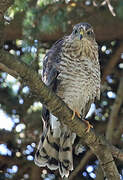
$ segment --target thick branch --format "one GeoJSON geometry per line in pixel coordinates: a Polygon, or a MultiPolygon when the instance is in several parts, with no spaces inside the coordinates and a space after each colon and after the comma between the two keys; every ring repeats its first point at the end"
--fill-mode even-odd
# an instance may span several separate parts
{"type": "Polygon", "coordinates": [[[63,122],[67,125],[68,125],[70,129],[82,138],[83,142],[84,142],[90,147],[92,151],[97,157],[108,180],[120,180],[119,174],[114,162],[110,149],[105,141],[100,136],[96,136],[96,135],[92,129],[89,133],[86,133],[86,127],[84,123],[79,118],[75,116],[74,120],[70,117],[72,117],[72,112],[67,106],[59,97],[55,95],[55,93],[50,90],[41,80],[41,79],[33,69],[25,64],[21,62],[16,60],[13,56],[1,50],[0,55],[0,62],[8,67],[13,70],[17,72],[20,76],[27,84],[30,88],[34,96],[36,96],[41,102],[47,106],[51,113],[55,115],[57,117],[63,122]]]}
{"type": "MultiPolygon", "coordinates": [[[[48,29],[46,33],[45,31],[39,33],[38,39],[42,41],[55,41],[60,38],[64,36],[64,34],[69,33],[70,33],[72,29],[72,25],[73,25],[80,22],[87,22],[93,25],[95,32],[97,41],[106,40],[119,39],[123,39],[123,30],[122,32],[123,26],[123,21],[118,16],[114,17],[112,15],[108,9],[103,9],[97,8],[92,5],[86,7],[83,1],[79,1],[75,3],[75,7],[72,7],[71,3],[67,4],[63,3],[54,3],[51,5],[46,6],[44,10],[40,9],[38,16],[39,18],[40,16],[40,21],[38,18],[34,21],[37,21],[35,26],[41,26],[37,23],[42,23],[44,17],[47,13],[48,18],[49,18],[49,22],[52,22],[52,15],[50,14],[54,14],[54,17],[56,17],[59,10],[64,12],[65,11],[67,15],[64,19],[64,24],[67,26],[66,31],[60,27],[62,22],[58,24],[56,24],[56,28],[53,32],[49,32],[49,30],[48,29]],[[113,30],[117,28],[116,32],[113,30]],[[49,12],[49,16],[48,15],[49,12]]],[[[24,13],[20,13],[16,14],[15,19],[10,22],[10,24],[6,25],[4,36],[5,41],[6,40],[10,40],[21,39],[23,38],[23,27],[24,13]]],[[[116,10],[117,6],[115,6],[116,10]]]]}

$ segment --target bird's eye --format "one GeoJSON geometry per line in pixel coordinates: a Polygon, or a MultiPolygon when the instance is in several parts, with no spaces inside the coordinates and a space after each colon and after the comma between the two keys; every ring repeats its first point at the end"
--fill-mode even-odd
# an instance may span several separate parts
{"type": "Polygon", "coordinates": [[[74,32],[76,35],[78,31],[76,30],[74,32]]]}
{"type": "Polygon", "coordinates": [[[93,32],[92,31],[88,31],[87,34],[88,36],[89,34],[89,36],[93,34],[93,32]]]}

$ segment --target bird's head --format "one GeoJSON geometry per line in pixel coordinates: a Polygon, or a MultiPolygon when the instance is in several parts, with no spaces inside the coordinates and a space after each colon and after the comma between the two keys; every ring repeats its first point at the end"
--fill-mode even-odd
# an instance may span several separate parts
{"type": "Polygon", "coordinates": [[[93,29],[91,25],[87,23],[78,23],[80,24],[76,24],[73,28],[72,34],[70,36],[72,39],[73,40],[81,42],[81,41],[86,40],[90,40],[91,41],[95,39],[94,33],[93,29]]]}

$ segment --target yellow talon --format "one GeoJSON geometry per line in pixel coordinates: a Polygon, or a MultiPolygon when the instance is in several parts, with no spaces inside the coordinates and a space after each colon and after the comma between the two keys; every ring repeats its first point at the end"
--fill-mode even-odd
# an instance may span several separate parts
{"type": "MultiPolygon", "coordinates": [[[[87,133],[91,130],[89,129],[94,127],[89,123],[90,122],[86,120],[82,120],[86,123],[87,127],[86,130],[86,134],[87,133]]],[[[75,110],[73,111],[72,120],[73,120],[76,114],[80,119],[81,117],[80,113],[75,110]]]]}
{"type": "Polygon", "coordinates": [[[79,114],[78,112],[74,110],[73,112],[72,119],[73,120],[76,114],[79,118],[81,118],[80,112],[79,114]]]}
{"type": "Polygon", "coordinates": [[[93,125],[90,124],[89,121],[85,120],[83,120],[87,125],[86,132],[87,134],[90,130],[90,128],[93,128],[93,125]]]}
{"type": "Polygon", "coordinates": [[[74,119],[75,115],[75,111],[73,111],[72,120],[74,119]]]}

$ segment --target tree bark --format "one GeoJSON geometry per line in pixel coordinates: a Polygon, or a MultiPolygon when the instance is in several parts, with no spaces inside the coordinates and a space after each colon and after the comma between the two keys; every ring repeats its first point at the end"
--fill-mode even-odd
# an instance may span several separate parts
{"type": "MultiPolygon", "coordinates": [[[[121,40],[123,39],[123,30],[122,32],[123,26],[123,21],[116,13],[116,17],[113,17],[110,11],[105,6],[103,10],[99,7],[94,7],[93,5],[87,6],[85,5],[83,1],[79,1],[75,3],[75,7],[72,7],[72,1],[68,4],[64,3],[55,3],[46,6],[45,10],[40,9],[38,16],[34,23],[35,25],[35,29],[42,23],[44,15],[47,15],[49,19],[49,22],[52,22],[52,18],[58,17],[57,16],[57,12],[58,14],[59,9],[66,12],[66,17],[64,18],[64,23],[66,28],[64,29],[60,26],[63,22],[63,20],[54,26],[56,27],[53,32],[50,32],[50,30],[42,31],[39,34],[37,38],[43,42],[47,42],[45,41],[51,42],[55,41],[59,39],[65,35],[71,33],[73,25],[80,22],[86,22],[91,23],[93,27],[96,35],[96,40],[99,41],[103,41],[110,40],[114,39],[121,40]],[[53,16],[50,15],[53,14],[53,16]]],[[[10,22],[11,23],[6,25],[4,32],[4,39],[7,40],[11,40],[22,39],[23,37],[23,21],[25,17],[25,12],[21,13],[15,14],[15,18],[10,22]]],[[[115,11],[116,11],[118,7],[116,2],[114,6],[115,11]]]]}
{"type": "Polygon", "coordinates": [[[72,117],[71,119],[73,113],[71,109],[69,109],[67,105],[46,86],[41,80],[41,79],[35,71],[28,66],[22,62],[18,61],[11,55],[1,50],[0,53],[0,62],[14,71],[16,71],[19,75],[22,80],[30,87],[33,97],[34,96],[40,100],[41,102],[47,106],[51,113],[57,117],[64,123],[74,132],[80,137],[81,137],[82,141],[88,145],[92,151],[97,157],[100,162],[102,168],[108,180],[120,180],[120,177],[113,158],[111,152],[110,147],[101,136],[96,135],[92,129],[89,133],[86,133],[86,126],[84,122],[82,122],[82,120],[75,116],[75,117],[72,121],[72,117]]]}

